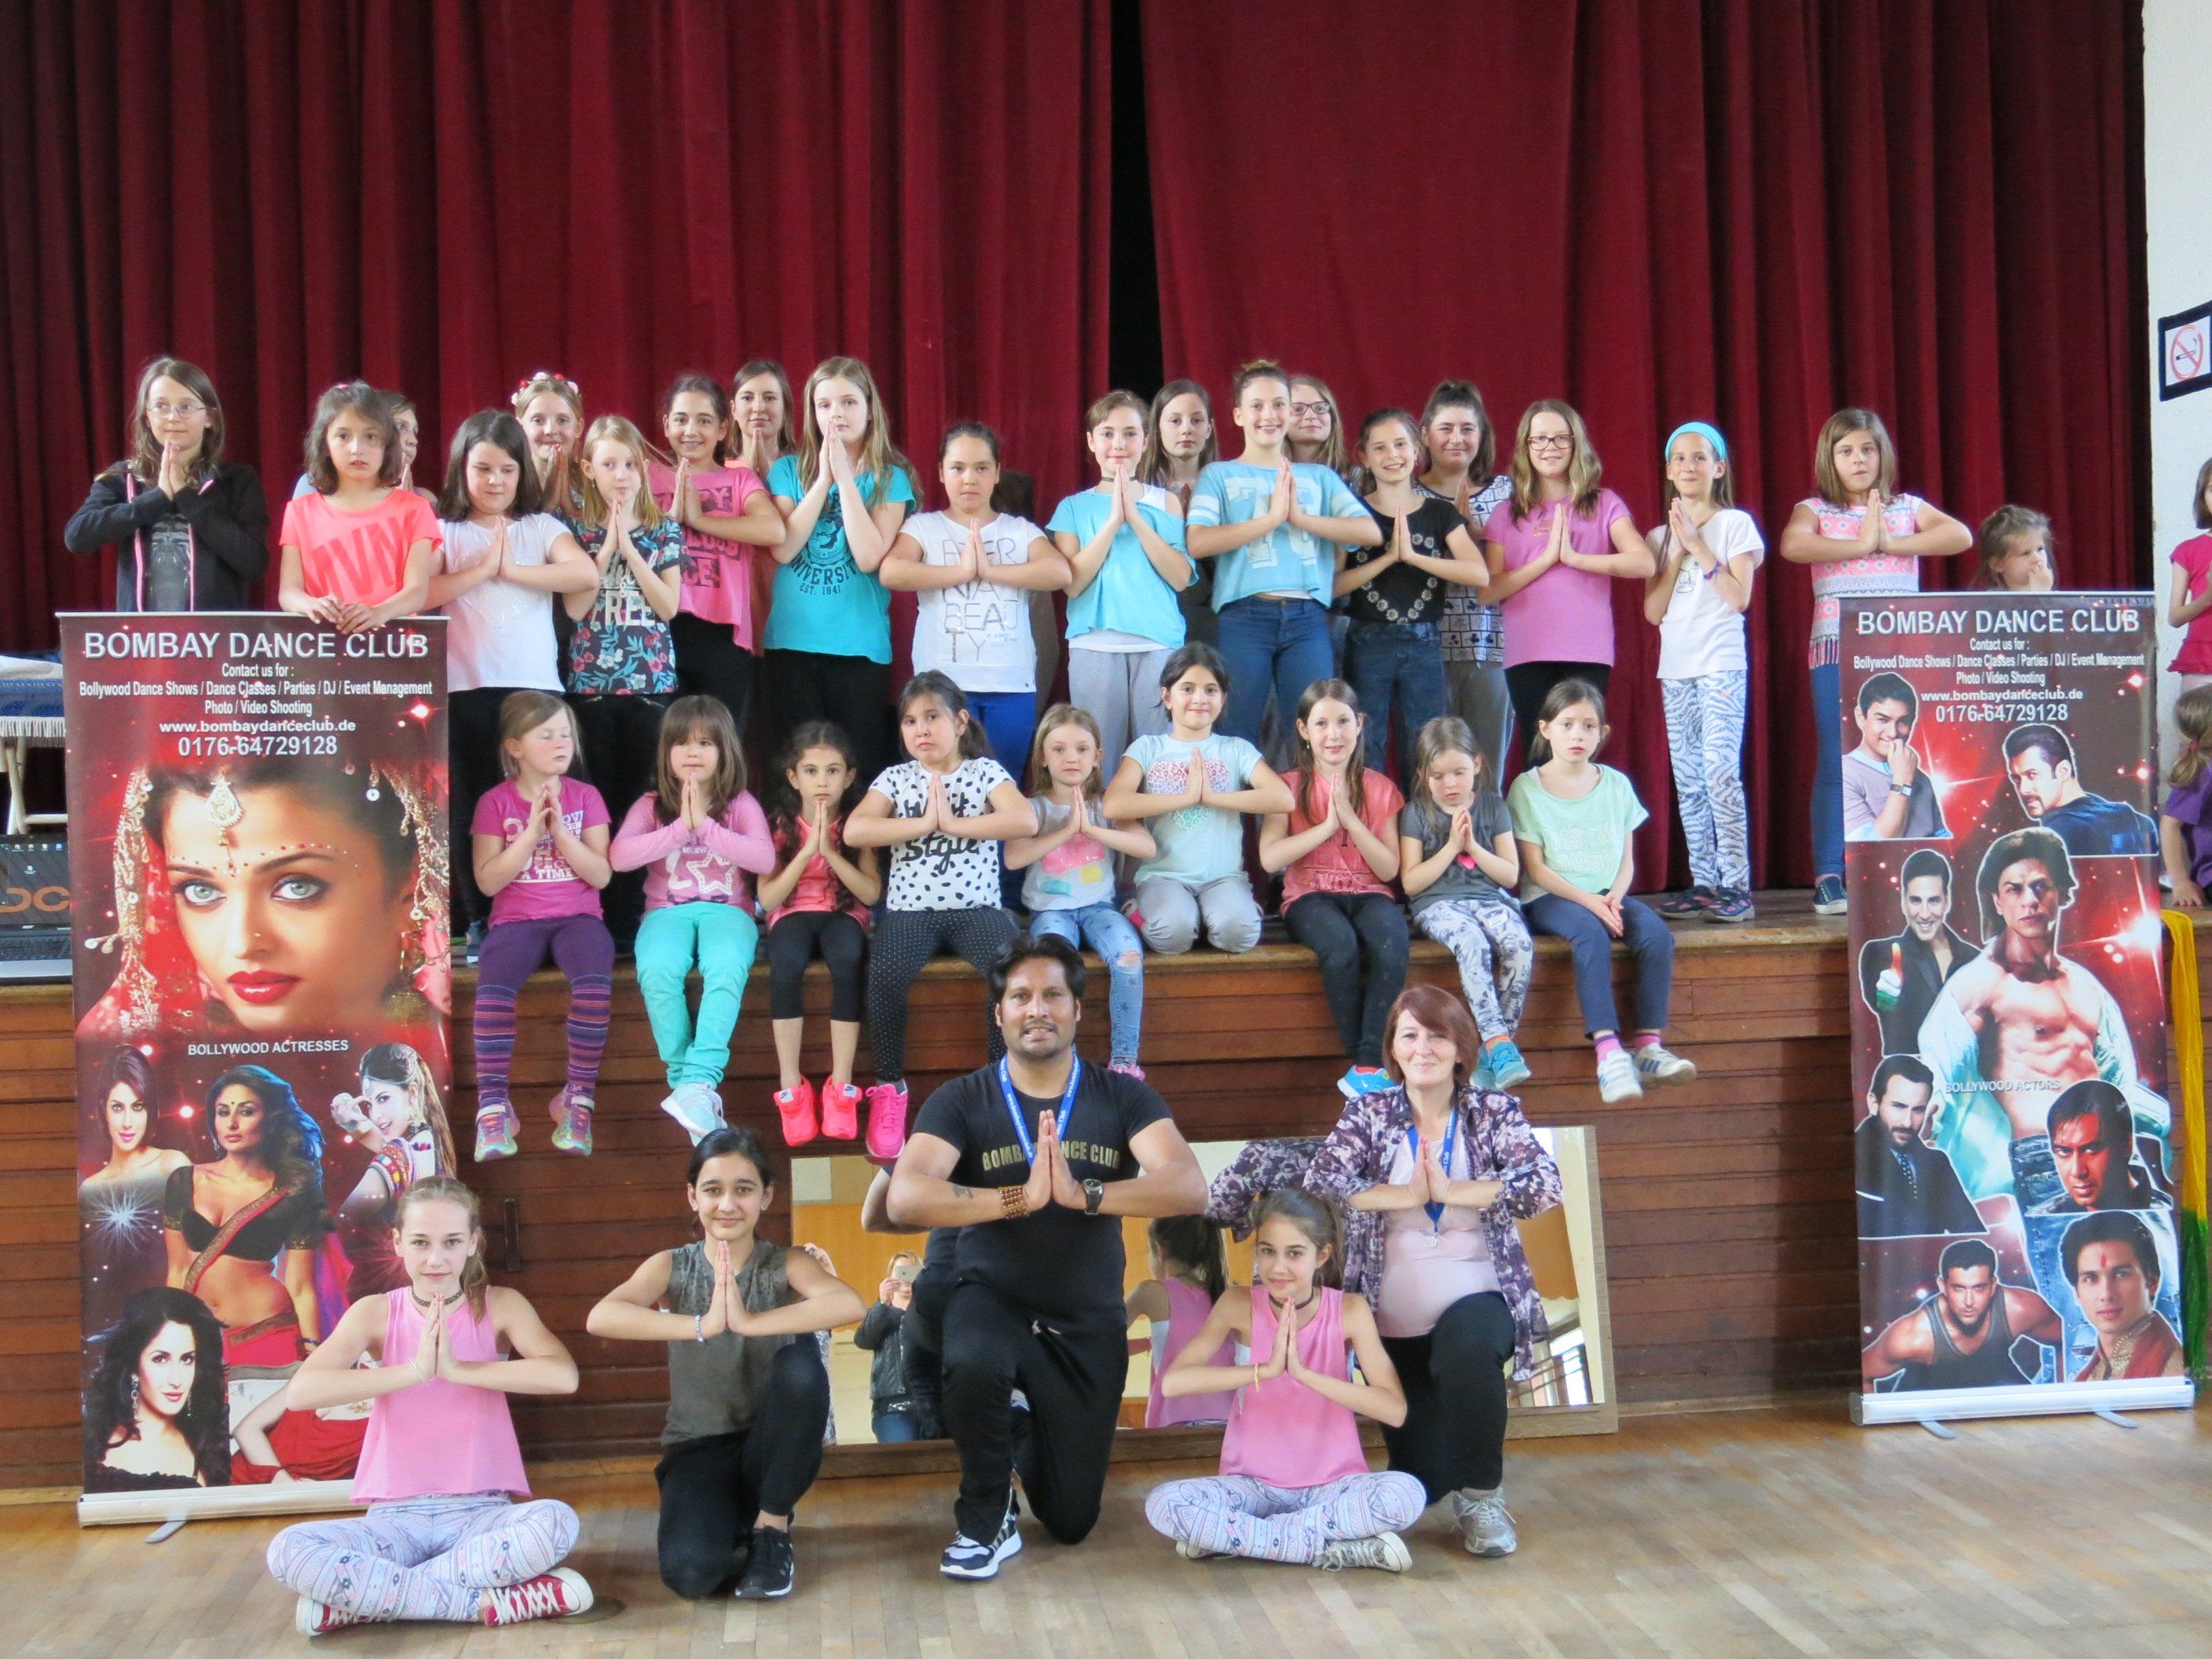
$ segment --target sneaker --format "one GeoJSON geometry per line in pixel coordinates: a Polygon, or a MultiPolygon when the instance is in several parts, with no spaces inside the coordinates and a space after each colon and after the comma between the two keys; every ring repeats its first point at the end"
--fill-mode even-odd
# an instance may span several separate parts
{"type": "Polygon", "coordinates": [[[1018,1522],[1018,1513],[1010,1492],[1007,1511],[996,1538],[985,1544],[959,1534],[940,1557],[940,1571],[944,1576],[970,1580],[983,1580],[995,1577],[1002,1562],[1020,1552],[1022,1542],[1018,1522]]]}
{"type": "Polygon", "coordinates": [[[1753,921],[1757,913],[1748,890],[1728,889],[1719,890],[1715,905],[1706,913],[1705,921],[1715,923],[1741,923],[1753,921]]]}
{"type": "Polygon", "coordinates": [[[817,1112],[817,1095],[812,1085],[802,1078],[794,1088],[775,1091],[774,1097],[787,1146],[794,1148],[813,1140],[822,1130],[817,1112]]]}
{"type": "Polygon", "coordinates": [[[755,1529],[750,1558],[735,1591],[736,1599],[750,1601],[780,1599],[791,1594],[795,1583],[793,1543],[789,1530],[763,1527],[755,1529]]]}
{"type": "Polygon", "coordinates": [[[1841,878],[1833,874],[1819,878],[1814,890],[1813,911],[1815,915],[1828,915],[1846,914],[1849,908],[1846,892],[1841,878]]]}
{"type": "Polygon", "coordinates": [[[708,1085],[694,1081],[677,1085],[660,1103],[660,1109],[682,1126],[695,1146],[714,1130],[723,1126],[722,1103],[718,1094],[708,1085]]]}
{"type": "Polygon", "coordinates": [[[1639,1080],[1656,1084],[1681,1083],[1694,1079],[1698,1072],[1693,1063],[1654,1042],[1632,1047],[1631,1055],[1635,1073],[1639,1080]]]}
{"type": "Polygon", "coordinates": [[[1493,1088],[1509,1090],[1529,1080],[1532,1073],[1517,1045],[1509,1039],[1489,1046],[1486,1052],[1485,1064],[1492,1074],[1493,1088]]]}
{"type": "Polygon", "coordinates": [[[482,1622],[489,1626],[510,1625],[539,1619],[572,1616],[587,1611],[593,1603],[593,1595],[586,1581],[576,1571],[564,1567],[510,1586],[486,1589],[482,1622]]]}
{"type": "Polygon", "coordinates": [[[298,1599],[295,1614],[295,1627],[301,1635],[313,1638],[368,1621],[362,1616],[348,1613],[301,1594],[298,1599]]]}
{"type": "Polygon", "coordinates": [[[866,1091],[867,1113],[866,1146],[867,1157],[885,1165],[896,1161],[905,1142],[909,1095],[905,1083],[878,1083],[866,1091]]]}
{"type": "Polygon", "coordinates": [[[1176,1553],[1182,1559],[1194,1562],[1213,1559],[1218,1553],[1187,1540],[1179,1540],[1175,1547],[1176,1553]]]}
{"type": "Polygon", "coordinates": [[[480,1110],[477,1115],[477,1130],[474,1152],[475,1161],[481,1163],[514,1157],[518,1151],[517,1138],[520,1121],[509,1104],[503,1103],[480,1110]]]}
{"type": "Polygon", "coordinates": [[[1339,1091],[1348,1099],[1356,1100],[1364,1096],[1385,1091],[1396,1086],[1383,1068],[1353,1066],[1338,1081],[1339,1091]]]}
{"type": "Polygon", "coordinates": [[[1468,1553],[1480,1558],[1498,1558],[1513,1553],[1517,1547],[1517,1536],[1513,1521],[1499,1493],[1475,1499],[1456,1492],[1449,1496],[1455,1519],[1468,1553]]]}
{"type": "Polygon", "coordinates": [[[1595,1068],[1601,1101],[1608,1104],[1638,1097],[1643,1094],[1635,1062],[1624,1049],[1614,1048],[1598,1059],[1595,1068]]]}
{"type": "Polygon", "coordinates": [[[1408,1571],[1413,1564],[1409,1550],[1396,1533],[1385,1531],[1370,1538],[1333,1540],[1323,1547],[1315,1564],[1323,1571],[1334,1572],[1352,1568],[1370,1568],[1398,1574],[1408,1571]]]}
{"type": "Polygon", "coordinates": [[[826,1138],[849,1140],[859,1134],[859,1112],[864,1097],[861,1091],[854,1085],[825,1081],[820,1091],[820,1133],[826,1138]]]}
{"type": "Polygon", "coordinates": [[[550,1140],[556,1151],[589,1158],[592,1152],[592,1125],[595,1103],[592,1096],[574,1091],[565,1085],[553,1098],[549,1108],[555,1127],[550,1140]]]}
{"type": "Polygon", "coordinates": [[[1655,902],[1651,907],[1658,915],[1669,920],[1693,920],[1709,913],[1717,902],[1719,896],[1715,890],[1700,884],[1683,892],[1663,898],[1655,902]]]}
{"type": "Polygon", "coordinates": [[[482,921],[474,921],[467,925],[461,954],[464,961],[470,965],[478,963],[481,949],[488,931],[487,924],[482,921]]]}
{"type": "Polygon", "coordinates": [[[1109,1063],[1108,1069],[1110,1073],[1120,1074],[1140,1082],[1147,1080],[1147,1074],[1142,1066],[1134,1060],[1115,1060],[1109,1063]]]}

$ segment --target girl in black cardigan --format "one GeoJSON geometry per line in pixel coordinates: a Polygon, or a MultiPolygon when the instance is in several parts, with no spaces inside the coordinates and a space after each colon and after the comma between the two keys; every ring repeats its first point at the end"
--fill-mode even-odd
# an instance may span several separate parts
{"type": "Polygon", "coordinates": [[[252,468],[222,461],[225,421],[212,384],[201,369],[180,360],[162,356],[149,364],[140,380],[129,429],[133,454],[100,474],[63,534],[72,553],[90,555],[112,544],[118,549],[115,608],[118,611],[232,611],[256,608],[251,592],[268,566],[266,505],[260,483],[252,468]]]}

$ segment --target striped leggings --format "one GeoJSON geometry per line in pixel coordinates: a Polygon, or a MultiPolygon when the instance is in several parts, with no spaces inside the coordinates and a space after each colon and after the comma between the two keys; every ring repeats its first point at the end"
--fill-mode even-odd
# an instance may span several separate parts
{"type": "Polygon", "coordinates": [[[1747,673],[1739,670],[1716,672],[1689,678],[1661,680],[1675,795],[1694,884],[1748,892],[1752,883],[1746,798],[1741,775],[1741,756],[1747,708],[1747,673]]]}
{"type": "Polygon", "coordinates": [[[484,1589],[515,1584],[549,1572],[567,1556],[578,1538],[579,1519],[572,1508],[556,1500],[511,1501],[502,1495],[426,1498],[373,1504],[365,1515],[295,1524],[279,1532],[268,1548],[271,1574],[289,1589],[364,1620],[475,1622],[481,1618],[484,1589]]]}
{"type": "Polygon", "coordinates": [[[572,1095],[592,1097],[608,1033],[614,942],[604,921],[597,915],[579,915],[540,920],[509,921],[490,926],[480,947],[473,1026],[479,1109],[507,1105],[510,1099],[510,1070],[517,1030],[516,1003],[520,989],[550,957],[569,981],[567,1085],[572,1095]]]}
{"type": "Polygon", "coordinates": [[[1442,899],[1423,908],[1414,919],[1424,933],[1451,951],[1459,969],[1464,993],[1480,1036],[1486,1040],[1513,1036],[1522,1017],[1533,970],[1534,941],[1518,906],[1504,897],[1442,899]]]}
{"type": "Polygon", "coordinates": [[[1228,1475],[1172,1481],[1154,1489],[1146,1502],[1146,1519],[1160,1534],[1214,1553],[1296,1564],[1313,1565],[1327,1543],[1371,1537],[1411,1526],[1420,1516],[1429,1502],[1420,1482],[1409,1474],[1384,1472],[1354,1475],[1318,1486],[1279,1487],[1249,1476],[1228,1475]]]}

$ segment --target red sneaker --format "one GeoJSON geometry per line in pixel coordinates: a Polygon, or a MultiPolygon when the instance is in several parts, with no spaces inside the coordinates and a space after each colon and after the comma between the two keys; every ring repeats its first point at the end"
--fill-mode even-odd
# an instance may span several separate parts
{"type": "Polygon", "coordinates": [[[313,1638],[368,1621],[361,1617],[302,1595],[298,1599],[295,1613],[295,1628],[303,1635],[313,1638]]]}
{"type": "Polygon", "coordinates": [[[572,1569],[557,1568],[551,1572],[513,1585],[486,1589],[482,1622],[489,1626],[510,1625],[539,1619],[570,1616],[586,1611],[593,1603],[593,1595],[586,1581],[572,1569]]]}
{"type": "Polygon", "coordinates": [[[850,1140],[859,1135],[859,1111],[863,1097],[860,1090],[848,1083],[842,1085],[826,1080],[820,1092],[820,1132],[826,1138],[850,1140]]]}
{"type": "Polygon", "coordinates": [[[822,1130],[817,1116],[817,1093],[812,1085],[802,1078],[794,1089],[776,1091],[774,1096],[787,1146],[794,1148],[813,1140],[822,1130]]]}
{"type": "Polygon", "coordinates": [[[870,1159],[888,1166],[896,1159],[905,1142],[909,1094],[904,1083],[878,1083],[867,1090],[868,1119],[866,1139],[866,1153],[870,1159]]]}

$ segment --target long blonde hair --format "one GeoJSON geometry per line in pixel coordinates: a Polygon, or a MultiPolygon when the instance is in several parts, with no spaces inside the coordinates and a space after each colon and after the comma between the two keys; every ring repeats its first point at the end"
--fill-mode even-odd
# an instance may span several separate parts
{"type": "MultiPolygon", "coordinates": [[[[1297,386],[1305,385],[1318,393],[1328,410],[1330,419],[1330,435],[1311,459],[1315,463],[1323,465],[1343,478],[1352,477],[1355,464],[1346,451],[1341,412],[1332,390],[1323,382],[1311,374],[1294,374],[1290,378],[1290,393],[1295,401],[1297,386]]],[[[1286,437],[1285,452],[1290,453],[1291,440],[1286,437]]]]}
{"type": "Polygon", "coordinates": [[[1569,511],[1577,515],[1594,509],[1601,485],[1603,465],[1590,442],[1585,425],[1578,412],[1564,400],[1547,398],[1530,404],[1520,417],[1510,465],[1513,516],[1517,520],[1528,518],[1538,504],[1538,483],[1529,451],[1530,431],[1534,416],[1546,413],[1556,415],[1565,423],[1573,450],[1567,477],[1569,511]]]}
{"type": "Polygon", "coordinates": [[[1045,743],[1054,732],[1066,726],[1075,726],[1091,735],[1097,751],[1091,771],[1080,787],[1087,802],[1095,804],[1103,799],[1104,789],[1103,733],[1094,716],[1086,709],[1069,702],[1051,705],[1038,720],[1029,761],[1029,781],[1032,793],[1048,794],[1053,782],[1045,756],[1045,743]]]}
{"type": "Polygon", "coordinates": [[[436,1202],[453,1203],[463,1208],[477,1243],[461,1272],[461,1285],[473,1314],[479,1319],[484,1316],[489,1281],[483,1254],[483,1237],[480,1202],[472,1190],[455,1176],[441,1173],[416,1182],[402,1195],[394,1218],[394,1234],[404,1231],[408,1212],[420,1204],[436,1202]]]}
{"type": "Polygon", "coordinates": [[[807,378],[801,402],[803,410],[796,458],[802,488],[812,481],[820,461],[822,438],[814,404],[814,392],[822,382],[833,378],[845,380],[860,392],[867,407],[867,428],[856,471],[865,477],[864,497],[871,507],[880,504],[888,488],[892,468],[908,473],[909,483],[913,483],[911,465],[890,441],[886,411],[874,380],[866,365],[856,358],[839,356],[824,359],[807,378]]]}
{"type": "Polygon", "coordinates": [[[631,450],[638,471],[639,489],[635,505],[641,524],[647,529],[658,527],[663,517],[649,486],[652,451],[641,431],[627,418],[618,415],[605,415],[592,422],[581,446],[580,487],[577,492],[577,519],[583,526],[594,529],[611,522],[611,510],[590,473],[589,459],[599,443],[608,441],[622,443],[631,450]]]}

